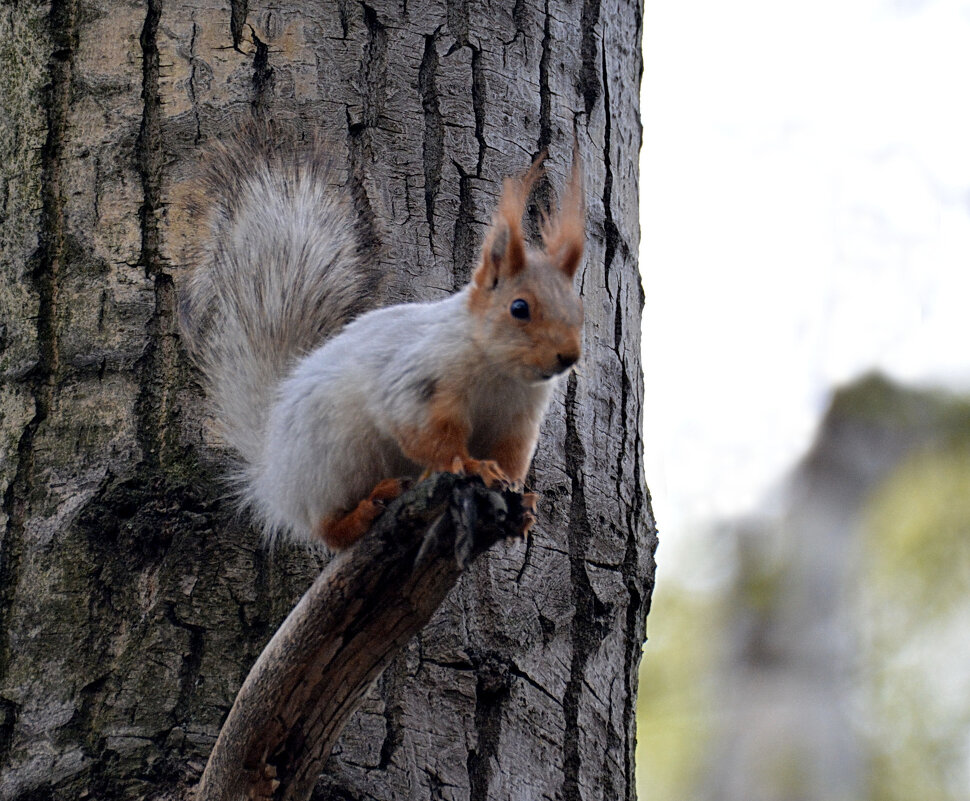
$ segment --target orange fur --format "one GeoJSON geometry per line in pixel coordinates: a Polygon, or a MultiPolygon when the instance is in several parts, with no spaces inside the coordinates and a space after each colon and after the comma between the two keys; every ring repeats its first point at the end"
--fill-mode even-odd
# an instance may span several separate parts
{"type": "Polygon", "coordinates": [[[467,417],[467,401],[457,388],[444,386],[438,388],[429,405],[428,421],[424,427],[416,427],[400,434],[398,438],[403,452],[411,460],[426,466],[433,472],[460,472],[481,476],[487,486],[510,483],[509,478],[497,462],[489,459],[483,460],[471,458],[467,445],[470,429],[467,417]]]}
{"type": "Polygon", "coordinates": [[[523,524],[521,532],[523,536],[527,536],[536,521],[535,509],[538,498],[537,494],[532,492],[523,493],[523,524]]]}
{"type": "Polygon", "coordinates": [[[387,502],[399,496],[403,490],[402,480],[396,478],[389,478],[378,483],[367,497],[361,501],[352,511],[343,516],[324,519],[320,525],[319,534],[330,549],[335,551],[348,548],[360,539],[369,529],[373,522],[383,510],[387,502]]]}
{"type": "Polygon", "coordinates": [[[476,287],[483,289],[491,288],[497,280],[514,276],[526,268],[526,251],[521,222],[525,212],[525,207],[533,185],[543,171],[541,165],[546,156],[544,151],[521,178],[507,178],[503,184],[503,191],[490,228],[483,244],[481,261],[473,276],[476,287]]]}
{"type": "MultiPolygon", "coordinates": [[[[525,244],[522,223],[530,191],[542,172],[543,153],[520,178],[507,178],[473,278],[468,309],[492,335],[485,338],[483,346],[506,364],[533,367],[537,380],[565,370],[579,358],[582,317],[582,305],[574,299],[571,283],[582,257],[585,231],[582,179],[578,152],[574,152],[572,172],[558,215],[544,215],[541,228],[543,251],[532,249],[525,244]],[[509,317],[508,306],[514,299],[525,299],[531,310],[527,326],[509,317]]],[[[471,426],[466,385],[459,381],[439,383],[428,403],[426,421],[395,434],[404,455],[430,472],[460,472],[481,476],[488,486],[524,482],[539,433],[537,423],[523,421],[522,428],[506,435],[484,459],[473,458],[468,449],[471,426]]],[[[384,498],[400,494],[400,481],[390,479],[381,483],[348,514],[321,522],[321,535],[332,549],[346,548],[362,536],[382,510],[384,498]]],[[[527,507],[534,508],[535,495],[528,495],[527,507]]],[[[527,531],[534,517],[530,512],[526,525],[527,531]]]]}
{"type": "Polygon", "coordinates": [[[417,426],[409,430],[400,432],[397,438],[405,455],[411,460],[428,467],[434,472],[449,472],[456,457],[466,462],[470,457],[467,450],[467,444],[470,428],[466,413],[467,403],[456,389],[445,385],[439,385],[429,404],[427,422],[423,427],[417,426]]]}
{"type": "MultiPolygon", "coordinates": [[[[460,472],[470,475],[477,475],[482,478],[486,486],[490,487],[511,485],[511,480],[496,461],[490,459],[480,460],[469,458],[463,461],[460,472]]],[[[453,472],[458,472],[453,468],[453,472]]]]}
{"type": "Polygon", "coordinates": [[[543,217],[542,236],[544,247],[549,256],[570,279],[574,276],[581,261],[585,239],[585,213],[581,164],[578,148],[574,147],[573,162],[570,179],[563,196],[559,215],[543,217]]]}
{"type": "Polygon", "coordinates": [[[530,264],[542,256],[571,281],[581,263],[585,240],[585,210],[581,164],[578,147],[574,144],[573,161],[570,178],[564,192],[558,213],[546,212],[542,215],[541,233],[543,245],[541,252],[529,248],[524,241],[522,222],[527,202],[533,186],[542,173],[543,152],[522,177],[505,179],[500,200],[484,242],[479,263],[473,277],[469,307],[472,312],[482,317],[486,315],[495,302],[491,292],[502,282],[506,283],[527,272],[530,264]]]}
{"type": "Polygon", "coordinates": [[[538,429],[532,425],[529,430],[520,432],[520,436],[505,438],[496,445],[491,455],[501,468],[509,477],[512,481],[522,483],[525,479],[530,464],[531,458],[538,436],[538,429]]]}

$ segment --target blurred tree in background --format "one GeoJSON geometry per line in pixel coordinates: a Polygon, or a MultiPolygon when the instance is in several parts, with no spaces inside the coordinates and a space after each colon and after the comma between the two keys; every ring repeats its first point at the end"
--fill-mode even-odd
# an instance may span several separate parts
{"type": "Polygon", "coordinates": [[[690,577],[659,587],[647,655],[642,664],[638,759],[640,801],[703,799],[722,801],[959,801],[970,787],[970,505],[970,402],[940,392],[903,388],[879,376],[868,376],[837,392],[821,424],[814,445],[786,483],[781,508],[761,519],[721,525],[697,542],[690,577]]]}
{"type": "Polygon", "coordinates": [[[863,523],[863,570],[860,595],[862,630],[861,668],[868,716],[865,734],[872,751],[871,798],[875,801],[948,801],[966,798],[970,788],[970,568],[970,404],[939,399],[932,410],[939,422],[940,438],[906,458],[873,495],[866,507],[863,523]]]}

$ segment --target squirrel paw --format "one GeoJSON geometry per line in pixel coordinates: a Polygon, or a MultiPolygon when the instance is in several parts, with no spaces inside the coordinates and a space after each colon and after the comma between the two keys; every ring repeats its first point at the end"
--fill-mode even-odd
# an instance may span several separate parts
{"type": "Polygon", "coordinates": [[[387,503],[401,495],[405,488],[405,483],[399,478],[391,478],[380,481],[365,499],[361,500],[355,509],[345,515],[326,518],[321,522],[319,529],[320,536],[331,550],[336,551],[350,547],[366,533],[375,519],[380,515],[387,503]]]}
{"type": "Polygon", "coordinates": [[[522,503],[523,509],[523,522],[521,531],[522,537],[527,537],[529,533],[536,521],[535,509],[538,498],[538,494],[531,492],[523,493],[523,499],[522,503]]]}
{"type": "Polygon", "coordinates": [[[512,482],[496,461],[490,460],[465,459],[456,456],[452,463],[452,472],[458,474],[477,475],[482,478],[486,486],[490,488],[499,488],[506,489],[512,486],[512,482]]]}
{"type": "Polygon", "coordinates": [[[383,480],[377,484],[368,496],[371,501],[384,505],[389,501],[395,499],[401,495],[407,487],[410,482],[405,479],[395,478],[389,478],[383,480]]]}
{"type": "Polygon", "coordinates": [[[263,763],[254,782],[249,791],[249,798],[255,801],[270,801],[273,797],[274,793],[281,783],[277,777],[277,770],[274,765],[263,763]]]}

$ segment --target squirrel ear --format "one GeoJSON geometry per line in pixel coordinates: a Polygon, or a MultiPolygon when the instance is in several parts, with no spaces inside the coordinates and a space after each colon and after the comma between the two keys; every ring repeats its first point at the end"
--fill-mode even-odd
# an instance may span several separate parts
{"type": "Polygon", "coordinates": [[[545,156],[543,151],[522,178],[509,178],[504,181],[502,195],[483,245],[481,262],[473,277],[477,286],[484,288],[490,288],[501,279],[516,275],[526,268],[525,245],[522,230],[522,221],[526,203],[533,184],[541,173],[541,163],[545,156]]]}
{"type": "Polygon", "coordinates": [[[507,226],[503,220],[497,219],[490,228],[483,245],[480,263],[473,276],[474,284],[483,289],[490,289],[496,285],[500,279],[511,272],[508,268],[508,255],[510,239],[510,233],[507,226]]]}
{"type": "Polygon", "coordinates": [[[501,221],[492,227],[491,235],[486,243],[489,245],[488,252],[483,256],[490,260],[493,268],[497,274],[501,269],[501,265],[507,254],[509,248],[510,238],[510,233],[507,226],[501,221]]]}
{"type": "Polygon", "coordinates": [[[574,140],[572,169],[570,178],[564,192],[559,214],[545,219],[542,228],[542,236],[546,253],[571,280],[574,276],[582,259],[585,240],[585,209],[581,160],[578,147],[578,141],[574,140]]]}

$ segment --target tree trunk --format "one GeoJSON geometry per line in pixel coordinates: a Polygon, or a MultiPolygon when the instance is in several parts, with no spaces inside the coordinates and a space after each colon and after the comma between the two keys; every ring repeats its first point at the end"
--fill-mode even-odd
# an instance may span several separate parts
{"type": "Polygon", "coordinates": [[[378,680],[336,747],[313,796],[320,799],[632,799],[636,676],[653,578],[654,533],[641,463],[637,174],[641,7],[625,0],[546,1],[353,3],[219,4],[149,0],[147,6],[113,0],[24,2],[0,8],[0,245],[0,484],[3,494],[0,558],[0,799],[180,799],[190,797],[236,692],[259,652],[325,562],[323,555],[290,545],[268,552],[226,499],[218,477],[225,458],[206,427],[204,400],[176,335],[176,294],[199,233],[185,210],[200,153],[249,115],[289,119],[298,129],[320,131],[365,190],[360,211],[374,214],[387,242],[388,301],[438,298],[466,282],[504,176],[521,171],[546,147],[553,181],[539,186],[540,199],[564,183],[575,131],[585,167],[589,239],[579,278],[587,308],[583,363],[562,387],[544,426],[530,484],[539,495],[538,521],[527,543],[501,544],[478,560],[428,624],[378,680]]]}

